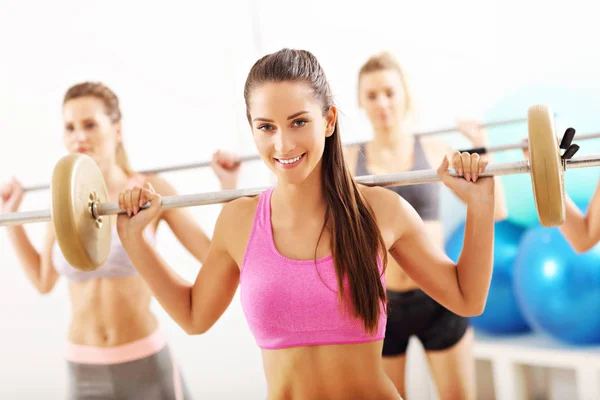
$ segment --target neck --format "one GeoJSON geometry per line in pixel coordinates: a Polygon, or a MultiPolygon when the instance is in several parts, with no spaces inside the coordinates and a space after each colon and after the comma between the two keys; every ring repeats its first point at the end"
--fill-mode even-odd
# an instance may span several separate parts
{"type": "Polygon", "coordinates": [[[106,164],[107,165],[100,166],[108,191],[116,190],[120,190],[124,181],[128,179],[128,178],[123,169],[119,167],[116,163],[111,162],[106,164]]]}
{"type": "Polygon", "coordinates": [[[276,203],[282,205],[280,210],[285,210],[286,215],[293,220],[307,218],[317,215],[324,215],[326,207],[323,192],[320,167],[313,171],[309,177],[299,184],[288,184],[283,182],[279,182],[272,196],[276,203]]]}
{"type": "Polygon", "coordinates": [[[374,136],[372,142],[372,147],[379,150],[395,153],[401,152],[405,152],[410,149],[412,149],[412,144],[415,139],[413,135],[409,134],[403,129],[399,127],[391,128],[378,129],[374,132],[374,136]]]}

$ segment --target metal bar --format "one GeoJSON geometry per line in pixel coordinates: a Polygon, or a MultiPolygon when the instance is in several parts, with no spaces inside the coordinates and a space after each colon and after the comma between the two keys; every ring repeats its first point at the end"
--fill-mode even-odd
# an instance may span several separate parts
{"type": "MultiPolygon", "coordinates": [[[[241,189],[195,194],[172,196],[166,196],[161,198],[162,203],[161,208],[170,209],[224,203],[243,197],[257,195],[271,187],[259,187],[257,188],[241,189]]],[[[441,181],[436,170],[431,169],[355,177],[356,182],[369,186],[402,186],[435,182],[441,181]]],[[[0,226],[7,226],[50,221],[52,213],[48,210],[10,213],[0,216],[0,226]]],[[[529,173],[530,168],[528,159],[523,161],[497,163],[489,164],[481,177],[499,176],[529,173]]],[[[567,160],[564,168],[569,169],[600,166],[600,155],[590,155],[567,160]]],[[[95,208],[97,216],[125,214],[125,211],[119,209],[118,202],[99,203],[95,208]]],[[[450,175],[457,176],[455,171],[450,167],[450,175]]],[[[144,204],[141,209],[147,208],[149,204],[144,204]]]]}
{"type": "MultiPolygon", "coordinates": [[[[175,171],[191,169],[195,169],[202,168],[210,166],[211,161],[203,161],[203,162],[184,164],[166,167],[162,167],[140,171],[140,173],[147,174],[155,174],[175,171]]],[[[260,160],[260,155],[248,155],[246,156],[240,157],[239,162],[240,163],[251,161],[255,161],[260,160]]]]}
{"type": "MultiPolygon", "coordinates": [[[[529,146],[527,142],[517,142],[519,143],[514,143],[499,145],[490,146],[478,148],[458,150],[462,152],[467,152],[471,153],[476,152],[480,154],[490,153],[516,149],[525,149],[529,146]]],[[[586,140],[600,137],[600,132],[591,133],[578,135],[576,135],[573,140],[573,144],[581,140],[586,140]]]]}
{"type": "Polygon", "coordinates": [[[36,210],[38,211],[21,212],[9,213],[0,215],[0,226],[10,226],[51,221],[51,210],[36,210]]]}
{"type": "MultiPolygon", "coordinates": [[[[202,161],[204,162],[192,163],[141,170],[137,172],[144,174],[153,174],[164,173],[183,170],[204,168],[210,166],[211,161],[202,161]]],[[[520,118],[518,119],[514,119],[492,122],[481,125],[488,128],[489,127],[526,122],[527,118],[520,118]]],[[[414,134],[417,136],[427,136],[446,133],[456,132],[457,127],[422,132],[414,134]]],[[[27,186],[22,189],[26,192],[38,191],[49,189],[49,184],[40,184],[38,185],[27,186]]],[[[240,157],[240,163],[260,160],[260,155],[247,155],[240,157]]],[[[353,145],[363,144],[365,142],[358,142],[353,145]]]]}
{"type": "MultiPolygon", "coordinates": [[[[161,208],[167,209],[224,203],[243,197],[258,195],[269,187],[258,187],[260,188],[241,189],[195,194],[172,196],[166,196],[161,198],[162,203],[161,208]]],[[[429,169],[402,172],[355,177],[356,182],[368,186],[403,186],[436,182],[440,181],[437,170],[429,169]]],[[[530,168],[528,159],[514,162],[493,163],[488,165],[484,173],[480,177],[511,175],[529,173],[530,168]]],[[[565,169],[600,166],[600,154],[566,160],[565,169]]],[[[117,201],[98,204],[97,210],[98,216],[120,214],[124,215],[125,211],[119,209],[117,201]]],[[[452,176],[458,176],[451,167],[449,171],[452,176]]],[[[143,205],[142,209],[149,205],[143,205]]]]}
{"type": "MultiPolygon", "coordinates": [[[[483,127],[491,127],[505,125],[527,122],[527,118],[519,118],[515,119],[506,120],[491,122],[482,124],[483,127]]],[[[456,132],[458,128],[453,127],[451,128],[441,129],[416,133],[414,135],[419,137],[436,135],[440,134],[456,132]]]]}

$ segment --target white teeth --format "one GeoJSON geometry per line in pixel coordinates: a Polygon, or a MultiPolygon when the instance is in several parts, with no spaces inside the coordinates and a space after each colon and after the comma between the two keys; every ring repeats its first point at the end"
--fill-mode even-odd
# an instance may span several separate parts
{"type": "Polygon", "coordinates": [[[299,161],[302,156],[303,155],[301,155],[294,158],[285,160],[281,159],[278,159],[279,162],[283,164],[290,164],[299,161]]]}

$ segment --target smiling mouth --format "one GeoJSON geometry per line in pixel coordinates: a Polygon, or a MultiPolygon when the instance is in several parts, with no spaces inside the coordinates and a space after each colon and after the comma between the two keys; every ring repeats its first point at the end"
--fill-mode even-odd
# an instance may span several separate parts
{"type": "Polygon", "coordinates": [[[285,165],[289,165],[294,164],[298,162],[303,158],[306,153],[304,153],[300,155],[293,158],[283,159],[275,158],[280,164],[285,165]]]}

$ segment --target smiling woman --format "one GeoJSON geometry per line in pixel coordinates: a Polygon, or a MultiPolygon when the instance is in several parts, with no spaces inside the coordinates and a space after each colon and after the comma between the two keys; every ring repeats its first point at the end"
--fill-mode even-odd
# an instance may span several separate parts
{"type": "Polygon", "coordinates": [[[493,178],[477,179],[477,171],[485,169],[485,162],[468,154],[453,158],[455,169],[463,168],[465,162],[478,164],[473,181],[450,176],[448,159],[442,161],[438,173],[445,184],[467,202],[468,229],[459,263],[452,262],[440,247],[430,242],[423,223],[412,207],[393,192],[381,187],[365,187],[356,183],[345,164],[337,116],[328,81],[317,59],[308,51],[284,49],[259,59],[249,72],[245,87],[246,113],[259,154],[278,179],[276,188],[266,190],[256,197],[241,197],[226,204],[217,221],[209,253],[194,283],[190,284],[181,279],[143,238],[143,231],[161,210],[160,196],[150,185],[126,191],[119,196],[122,210],[150,201],[150,207],[118,218],[119,235],[135,266],[170,316],[190,334],[204,333],[212,327],[229,306],[239,285],[242,306],[251,332],[261,349],[269,400],[309,398],[394,400],[401,398],[382,366],[381,352],[387,316],[384,270],[389,252],[421,287],[447,307],[463,315],[476,315],[482,310],[491,277],[493,230],[493,178]]]}

